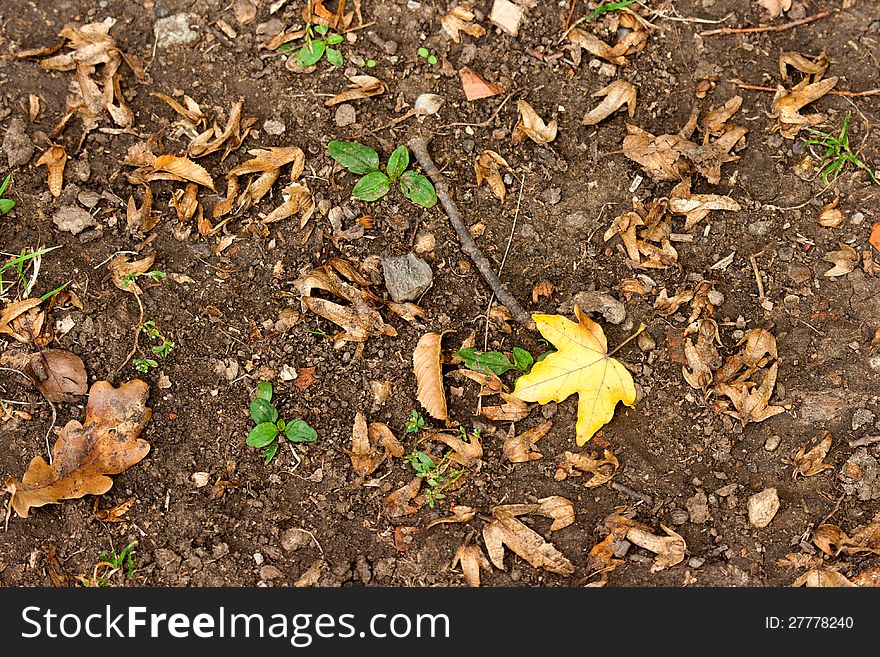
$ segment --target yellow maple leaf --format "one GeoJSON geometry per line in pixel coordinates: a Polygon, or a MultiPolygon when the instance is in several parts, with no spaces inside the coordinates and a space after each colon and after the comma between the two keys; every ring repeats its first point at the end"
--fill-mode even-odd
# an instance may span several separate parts
{"type": "Polygon", "coordinates": [[[541,334],[559,350],[534,365],[530,373],[517,379],[513,395],[524,401],[545,404],[551,401],[561,402],[575,392],[579,394],[576,434],[577,445],[582,446],[605,424],[611,420],[618,400],[631,407],[635,402],[636,394],[632,377],[622,364],[608,355],[606,339],[601,327],[586,316],[575,306],[574,311],[579,323],[575,323],[560,315],[534,314],[533,318],[541,334]]]}

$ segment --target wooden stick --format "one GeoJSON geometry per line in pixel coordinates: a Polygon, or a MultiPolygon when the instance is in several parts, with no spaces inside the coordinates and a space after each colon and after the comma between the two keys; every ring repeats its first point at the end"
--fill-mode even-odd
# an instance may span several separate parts
{"type": "Polygon", "coordinates": [[[744,28],[733,28],[727,27],[701,32],[699,36],[708,36],[722,34],[740,34],[751,33],[778,32],[787,30],[802,25],[816,21],[829,16],[831,11],[826,10],[814,15],[792,22],[774,26],[762,25],[758,27],[744,28]]]}
{"type": "MultiPolygon", "coordinates": [[[[860,97],[880,95],[880,88],[877,88],[858,92],[841,90],[832,90],[828,92],[828,94],[848,97],[860,97]]],[[[778,89],[736,82],[737,86],[744,89],[769,92],[776,92],[778,89]]]]}
{"type": "Polygon", "coordinates": [[[469,256],[482,276],[496,296],[507,308],[516,321],[526,328],[535,329],[535,324],[529,315],[507,289],[493,270],[491,264],[479,248],[465,226],[460,213],[449,193],[447,184],[428,153],[426,139],[422,137],[414,137],[407,143],[426,174],[433,180],[438,198],[444,207],[448,217],[454,228],[461,244],[462,251],[469,256]]]}

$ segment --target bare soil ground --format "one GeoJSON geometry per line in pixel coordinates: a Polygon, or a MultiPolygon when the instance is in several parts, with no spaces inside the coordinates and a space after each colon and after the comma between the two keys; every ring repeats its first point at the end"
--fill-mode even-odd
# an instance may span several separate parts
{"type": "MultiPolygon", "coordinates": [[[[0,219],[2,258],[42,246],[61,246],[43,257],[35,294],[69,283],[85,308],[53,311],[53,322],[69,316],[74,327],[51,344],[83,358],[91,381],[142,378],[151,385],[148,458],[120,475],[100,503],[102,509],[136,497],[124,523],[95,520],[92,496],[35,509],[26,520],[13,515],[0,537],[0,583],[10,587],[54,584],[93,572],[99,554],[137,541],[134,577],[113,576],[118,586],[290,586],[318,562],[318,586],[461,586],[465,580],[451,564],[459,545],[477,542],[493,506],[562,495],[575,505],[576,522],[552,533],[545,517],[522,518],[573,562],[573,575],[549,574],[508,553],[505,569],[483,574],[483,586],[564,586],[606,580],[609,586],[788,586],[810,567],[825,565],[852,579],[880,564],[871,550],[830,558],[811,540],[820,524],[831,523],[850,533],[871,522],[880,501],[878,395],[880,282],[860,265],[846,275],[826,278],[824,255],[846,243],[862,253],[880,213],[880,187],[850,167],[828,188],[812,166],[805,171],[803,141],[772,134],[771,93],[737,88],[735,81],[774,88],[781,52],[827,53],[840,90],[871,90],[880,78],[880,23],[872,0],[797,0],[787,15],[773,20],[750,0],[650,0],[638,11],[653,24],[645,49],[624,66],[600,67],[586,51],[578,67],[560,43],[570,3],[534,2],[515,38],[489,23],[490,0],[471,3],[488,34],[454,43],[440,33],[446,1],[362,2],[365,26],[340,46],[347,63],[338,69],[323,61],[311,73],[291,72],[280,53],[259,48],[280,28],[301,25],[302,2],[290,1],[271,15],[268,0],[253,0],[256,16],[242,24],[228,3],[211,0],[6,1],[0,9],[0,132],[22,119],[34,154],[12,168],[0,157],[0,178],[11,172],[14,210],[0,219]],[[410,452],[417,440],[402,427],[418,404],[410,358],[424,331],[453,331],[443,339],[453,350],[474,330],[478,348],[546,350],[537,333],[485,318],[490,292],[465,255],[440,206],[425,211],[395,193],[369,206],[348,197],[354,180],[326,155],[331,139],[358,140],[386,155],[414,134],[426,135],[468,224],[484,224],[477,242],[497,270],[509,246],[502,279],[529,312],[570,312],[572,296],[583,291],[605,292],[625,304],[626,320],[614,326],[596,315],[614,346],[644,322],[654,344],[631,342],[615,355],[632,370],[640,397],[632,408],[619,407],[613,420],[584,448],[575,447],[576,400],[537,407],[515,427],[518,433],[551,418],[553,429],[536,446],[544,458],[516,465],[501,460],[501,446],[510,424],[478,417],[476,384],[449,379],[450,416],[464,427],[482,429],[484,458],[440,504],[403,517],[388,518],[382,501],[415,474],[405,459],[387,461],[361,485],[347,455],[357,411],[392,428],[410,452]],[[226,226],[233,245],[215,256],[217,237],[174,238],[170,182],[153,183],[158,225],[145,235],[127,230],[125,201],[142,192],[125,177],[128,148],[164,130],[166,153],[183,154],[190,138],[172,131],[175,114],[150,92],[191,95],[210,116],[221,115],[242,96],[245,115],[258,119],[244,146],[222,162],[219,152],[200,161],[218,182],[256,146],[299,146],[306,154],[306,178],[320,208],[304,228],[296,216],[263,231],[245,228],[280,203],[280,190],[226,226]],[[640,200],[668,196],[671,184],[655,182],[620,152],[628,121],[656,135],[677,133],[695,107],[719,106],[738,92],[745,100],[734,122],[749,128],[740,160],[724,165],[720,184],[695,183],[695,191],[730,195],[743,209],[712,214],[675,245],[679,261],[669,269],[634,270],[616,240],[602,240],[612,220],[640,200]],[[62,28],[111,16],[118,46],[147,63],[144,82],[123,70],[123,87],[136,119],[132,135],[93,131],[77,151],[81,128],[75,119],[57,139],[70,155],[59,199],[47,191],[45,167],[34,166],[64,110],[72,73],[42,71],[37,61],[9,56],[17,50],[57,44],[62,28]],[[772,401],[786,412],[744,427],[682,378],[683,338],[689,307],[663,318],[653,306],[658,291],[684,289],[712,279],[724,300],[715,311],[724,357],[746,330],[764,327],[777,338],[780,370],[772,401]],[[355,342],[336,350],[327,336],[338,328],[302,308],[292,280],[333,257],[361,264],[371,258],[405,254],[430,234],[435,244],[420,254],[433,269],[433,285],[418,302],[426,313],[412,323],[387,315],[398,336],[370,336],[358,358],[355,342]],[[145,375],[124,362],[139,318],[136,299],[111,285],[105,262],[119,251],[156,254],[154,267],[170,275],[143,293],[144,315],[175,341],[171,354],[145,375]],[[652,571],[653,553],[631,545],[616,568],[601,574],[588,554],[605,535],[604,519],[625,511],[663,535],[662,524],[684,537],[688,554],[674,567],[652,571]],[[282,416],[304,418],[319,432],[317,442],[295,446],[299,464],[286,444],[269,466],[245,440],[254,385],[271,377],[282,416]],[[584,477],[554,478],[562,453],[609,448],[621,464],[611,483],[588,489],[584,477]],[[356,121],[341,127],[325,98],[346,88],[345,73],[371,73],[388,83],[388,94],[355,101],[356,121]],[[580,119],[599,102],[590,95],[618,77],[639,87],[635,118],[620,112],[589,128],[580,119]],[[520,98],[528,101],[545,120],[558,119],[559,135],[550,145],[509,145],[520,98]],[[472,159],[486,148],[500,152],[513,168],[504,205],[475,183],[472,159]],[[825,471],[813,476],[793,478],[793,454],[818,442],[828,430],[834,436],[825,471]],[[192,44],[155,47],[154,22],[182,11],[198,37],[192,44]],[[457,73],[466,64],[506,91],[492,98],[466,102],[457,73]],[[825,11],[829,17],[786,31],[698,36],[717,27],[783,23],[825,11]],[[76,236],[58,229],[51,218],[64,205],[79,205],[95,216],[96,226],[76,236]],[[775,487],[781,507],[767,527],[750,525],[746,500],[775,487]],[[376,220],[358,239],[336,239],[325,210],[345,207],[344,229],[364,214],[376,220]],[[446,99],[438,115],[392,123],[424,92],[446,99]],[[426,526],[453,504],[468,505],[480,513],[469,523],[426,526]],[[643,273],[658,285],[651,294],[626,298],[616,286],[643,273]],[[845,219],[837,229],[818,225],[819,211],[839,193],[845,219]],[[314,368],[315,382],[302,390],[280,376],[284,368],[314,368]],[[241,485],[214,499],[211,485],[228,474],[241,485]],[[557,290],[533,303],[532,288],[546,278],[557,290]],[[370,383],[392,384],[391,397],[377,403],[370,383]],[[697,84],[710,77],[716,84],[704,99],[694,98],[697,84]],[[28,116],[29,95],[39,96],[42,109],[33,121],[28,116]],[[287,308],[299,321],[275,330],[287,308]],[[422,46],[439,57],[433,66],[416,52],[422,46]],[[315,540],[297,541],[290,529],[306,529],[315,540]],[[210,474],[207,487],[192,480],[197,471],[210,474]],[[711,267],[733,252],[727,268],[711,267]],[[764,290],[760,300],[752,255],[764,290]]],[[[52,412],[26,378],[0,370],[0,396],[33,417],[9,413],[0,424],[0,478],[21,477],[33,455],[44,454],[52,412]]],[[[879,163],[880,96],[826,96],[815,103],[831,130],[852,111],[852,144],[866,163],[879,163]]],[[[54,429],[82,416],[83,404],[58,403],[54,429]]],[[[583,27],[612,42],[600,19],[583,27]]],[[[3,338],[0,351],[30,349],[3,338]]],[[[205,193],[206,209],[222,197],[205,193]]],[[[572,20],[588,11],[581,1],[572,20]]]]}

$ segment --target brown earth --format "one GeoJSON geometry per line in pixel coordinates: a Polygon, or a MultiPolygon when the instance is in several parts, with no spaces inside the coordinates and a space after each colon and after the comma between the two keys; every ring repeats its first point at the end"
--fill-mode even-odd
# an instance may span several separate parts
{"type": "MultiPolygon", "coordinates": [[[[505,570],[483,575],[483,585],[561,586],[598,581],[587,554],[604,535],[603,520],[623,508],[660,533],[661,523],[681,534],[688,546],[683,563],[652,573],[653,554],[633,545],[607,580],[610,586],[788,586],[805,570],[776,564],[788,553],[822,556],[810,539],[823,521],[850,532],[872,520],[880,496],[879,443],[850,444],[877,435],[880,283],[859,269],[831,279],[822,256],[847,242],[861,253],[880,214],[880,187],[850,168],[828,189],[814,172],[802,172],[803,143],[771,134],[771,93],[743,90],[744,106],[733,122],[750,128],[740,161],[725,165],[720,185],[697,183],[695,191],[728,194],[741,203],[741,212],[715,212],[678,244],[679,264],[666,270],[632,270],[616,240],[602,242],[611,220],[640,200],[669,195],[671,183],[655,183],[619,151],[629,121],[655,134],[676,133],[697,106],[720,105],[738,91],[731,79],[774,87],[780,52],[828,53],[838,89],[869,90],[880,80],[880,29],[873,1],[800,1],[775,25],[830,9],[830,17],[788,31],[699,37],[698,32],[719,27],[693,17],[739,27],[769,21],[756,2],[746,0],[652,1],[642,14],[657,26],[628,67],[598,69],[586,52],[578,68],[556,55],[569,3],[536,3],[515,39],[489,25],[490,0],[473,2],[488,35],[454,44],[439,32],[446,2],[363,2],[365,27],[341,47],[348,66],[387,81],[389,94],[354,102],[357,122],[340,128],[324,99],[346,87],[344,72],[322,61],[311,73],[290,73],[280,55],[258,47],[281,25],[298,25],[301,2],[288,2],[273,16],[261,0],[254,20],[242,25],[225,2],[207,0],[8,2],[0,10],[4,53],[54,44],[65,25],[117,18],[111,33],[121,47],[149,64],[143,83],[124,68],[122,77],[138,135],[92,132],[78,153],[80,126],[75,119],[59,139],[70,155],[60,199],[47,192],[45,168],[34,166],[63,110],[71,73],[47,73],[34,60],[0,59],[0,118],[4,132],[13,119],[23,119],[36,153],[11,170],[0,157],[0,176],[13,173],[7,196],[18,205],[0,220],[2,258],[41,246],[61,246],[43,257],[35,294],[69,283],[84,303],[84,311],[53,311],[55,321],[69,315],[75,327],[51,345],[82,356],[91,381],[110,379],[115,385],[139,376],[130,363],[115,377],[129,350],[139,315],[136,300],[110,283],[105,261],[120,250],[156,254],[155,269],[192,278],[145,287],[144,312],[176,345],[144,379],[151,385],[148,458],[117,477],[101,508],[137,497],[125,523],[96,521],[91,497],[36,509],[27,520],[13,516],[0,536],[0,583],[9,586],[50,586],[47,552],[54,546],[59,566],[69,577],[92,574],[98,555],[137,540],[134,578],[113,577],[113,586],[290,586],[321,558],[325,563],[318,585],[463,585],[462,574],[449,566],[460,544],[477,542],[493,506],[560,495],[574,502],[576,523],[551,534],[546,518],[523,518],[575,564],[572,576],[549,574],[508,553],[505,570]],[[463,253],[442,209],[417,209],[396,192],[371,205],[349,200],[354,177],[332,164],[325,147],[331,139],[361,140],[384,155],[416,133],[431,136],[431,154],[447,176],[468,224],[486,224],[478,243],[497,269],[513,236],[502,279],[530,312],[558,312],[578,292],[597,289],[625,302],[627,318],[616,327],[600,319],[612,346],[622,342],[644,321],[657,347],[631,342],[616,355],[631,368],[640,394],[634,408],[622,407],[597,438],[622,464],[611,483],[589,490],[583,478],[553,479],[563,451],[596,451],[574,446],[575,400],[535,408],[516,428],[519,433],[550,417],[554,428],[536,446],[545,458],[523,464],[501,462],[501,444],[509,425],[476,417],[476,384],[446,380],[464,393],[450,398],[450,418],[483,434],[484,458],[440,504],[400,518],[387,518],[381,501],[415,474],[402,458],[384,464],[361,486],[347,456],[356,411],[392,427],[409,453],[417,445],[403,424],[417,408],[410,355],[424,331],[454,331],[443,340],[453,350],[474,330],[481,347],[490,292],[463,253]],[[164,129],[167,153],[185,152],[188,137],[173,138],[173,113],[152,92],[191,94],[212,117],[242,97],[257,130],[224,162],[217,153],[200,161],[218,180],[256,145],[299,146],[306,152],[306,180],[322,207],[303,229],[293,217],[263,233],[245,227],[278,204],[280,191],[226,227],[238,239],[219,256],[213,254],[217,238],[174,239],[169,182],[153,183],[160,220],[149,236],[127,232],[124,200],[141,192],[122,175],[127,148],[164,129]],[[726,356],[746,329],[765,327],[778,339],[779,377],[773,400],[787,412],[743,427],[682,380],[680,349],[688,308],[666,319],[653,310],[654,294],[625,300],[614,286],[641,272],[672,293],[703,279],[715,279],[725,302],[715,311],[726,356]],[[413,323],[386,314],[398,337],[372,336],[358,359],[354,342],[334,350],[335,326],[307,311],[286,331],[274,330],[284,308],[303,311],[291,281],[334,256],[361,263],[369,256],[401,255],[428,233],[437,245],[423,254],[433,270],[433,287],[418,301],[426,315],[413,323]],[[318,431],[318,442],[297,446],[298,466],[286,444],[268,467],[245,440],[254,385],[272,375],[281,417],[303,417],[318,431]],[[589,95],[618,77],[636,84],[640,92],[634,120],[619,113],[588,129],[580,118],[598,102],[589,95]],[[559,137],[548,146],[509,144],[518,98],[527,99],[543,118],[559,120],[559,137]],[[486,148],[502,153],[515,173],[504,206],[474,182],[472,158],[486,148]],[[87,191],[102,196],[93,210],[98,226],[74,237],[50,221],[62,205],[78,205],[87,191]],[[827,430],[834,436],[828,471],[792,479],[792,453],[817,442],[827,430]],[[516,94],[496,113],[507,94],[467,103],[457,70],[465,64],[516,94]],[[184,11],[199,38],[191,44],[154,48],[153,23],[184,11]],[[372,215],[376,223],[357,240],[333,240],[326,209],[348,206],[353,216],[372,215]],[[749,526],[747,498],[771,486],[778,491],[781,508],[767,528],[749,526]],[[425,92],[446,99],[438,115],[387,126],[425,92]],[[427,526],[453,503],[480,510],[471,523],[427,526]],[[839,192],[846,222],[837,229],[817,225],[818,211],[839,192]],[[315,369],[316,382],[302,391],[279,377],[283,366],[315,369]],[[232,462],[239,486],[215,500],[209,490],[232,462]],[[543,278],[555,283],[556,294],[532,303],[531,288],[543,278]],[[694,86],[709,75],[719,80],[705,100],[694,99],[694,86]],[[390,380],[392,396],[376,404],[369,385],[390,380]],[[762,307],[749,257],[755,254],[768,304],[762,307]],[[44,108],[33,123],[28,118],[28,95],[38,94],[44,108]],[[441,58],[435,67],[417,55],[424,46],[441,58]],[[282,122],[283,134],[266,134],[265,120],[282,122]],[[316,540],[295,541],[291,528],[306,529],[316,540]],[[721,271],[710,267],[733,251],[733,263],[721,271]],[[210,473],[208,486],[196,487],[195,472],[210,473]],[[221,18],[238,33],[233,39],[217,26],[221,18]],[[377,60],[370,71],[354,62],[377,60]]],[[[41,454],[53,414],[25,378],[0,370],[0,396],[33,415],[0,422],[0,477],[20,477],[33,455],[41,454]]],[[[880,97],[828,96],[815,103],[833,128],[852,110],[852,142],[865,162],[880,162],[880,150],[871,132],[880,118],[880,97]]],[[[545,351],[536,333],[492,321],[487,332],[489,349],[545,351]]],[[[826,560],[850,578],[878,564],[878,557],[869,553],[826,560]]],[[[82,404],[60,403],[54,427],[82,417],[82,404]]],[[[0,341],[9,354],[22,346],[0,341]]],[[[206,209],[220,199],[207,192],[206,209]]]]}

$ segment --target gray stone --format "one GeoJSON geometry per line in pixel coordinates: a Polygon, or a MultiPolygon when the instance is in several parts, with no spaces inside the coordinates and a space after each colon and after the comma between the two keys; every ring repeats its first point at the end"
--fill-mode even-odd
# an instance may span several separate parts
{"type": "Polygon", "coordinates": [[[585,313],[600,313],[606,320],[612,324],[617,325],[622,323],[626,317],[626,310],[624,304],[613,297],[607,294],[595,291],[586,291],[577,293],[572,300],[572,304],[576,306],[585,313]]]}
{"type": "Polygon", "coordinates": [[[561,196],[561,189],[559,188],[552,187],[546,189],[542,192],[540,196],[542,201],[551,205],[554,205],[560,202],[561,196]]]}
{"type": "Polygon", "coordinates": [[[699,491],[693,496],[686,501],[685,505],[687,509],[692,523],[699,524],[703,524],[709,519],[708,502],[708,498],[704,492],[699,491]]]}
{"type": "Polygon", "coordinates": [[[268,135],[275,136],[283,135],[286,131],[286,127],[284,123],[278,120],[272,119],[264,121],[263,128],[268,135]]]}
{"type": "Polygon", "coordinates": [[[566,215],[563,220],[564,227],[570,230],[579,232],[584,234],[584,238],[586,238],[595,225],[595,217],[587,212],[580,210],[576,210],[566,215]]]}
{"type": "Polygon", "coordinates": [[[13,168],[26,165],[31,159],[34,153],[35,148],[33,143],[25,131],[25,122],[21,119],[17,117],[10,120],[9,126],[3,139],[2,148],[7,158],[9,168],[13,168]]]}
{"type": "Polygon", "coordinates": [[[757,237],[764,237],[770,234],[772,227],[772,223],[769,221],[757,221],[750,223],[747,227],[747,232],[751,235],[757,237]]]}
{"type": "Polygon", "coordinates": [[[53,223],[57,226],[59,230],[66,231],[76,235],[83,231],[84,229],[96,226],[97,223],[94,217],[86,211],[75,206],[62,206],[56,213],[53,218],[53,223]]]}
{"type": "Polygon", "coordinates": [[[356,111],[353,105],[346,103],[342,103],[337,109],[335,115],[335,121],[337,126],[342,127],[356,123],[356,111]]]}
{"type": "Polygon", "coordinates": [[[842,483],[842,487],[847,495],[856,495],[862,501],[880,499],[880,464],[876,458],[870,454],[866,448],[861,447],[844,463],[839,473],[839,479],[842,483]]]}
{"type": "Polygon", "coordinates": [[[859,408],[854,411],[852,418],[852,427],[853,431],[857,431],[865,426],[873,424],[875,417],[874,413],[867,409],[859,408]]]}
{"type": "Polygon", "coordinates": [[[392,299],[397,302],[412,301],[418,299],[432,284],[433,276],[430,266],[423,260],[411,252],[404,256],[382,258],[383,273],[386,287],[392,299]]]}
{"type": "Polygon", "coordinates": [[[781,442],[781,438],[776,435],[768,437],[764,444],[764,449],[769,452],[775,451],[779,446],[781,442]]]}
{"type": "Polygon", "coordinates": [[[269,581],[277,579],[282,579],[284,576],[282,572],[276,567],[272,565],[265,565],[260,568],[259,574],[261,579],[264,580],[269,581]]]}
{"type": "Polygon", "coordinates": [[[283,532],[280,539],[282,548],[287,551],[294,551],[302,548],[311,546],[313,543],[311,536],[305,531],[296,528],[292,528],[283,532]]]}
{"type": "Polygon", "coordinates": [[[157,48],[165,48],[176,45],[189,45],[198,40],[199,34],[190,27],[188,14],[184,13],[179,13],[167,17],[158,19],[154,25],[154,32],[157,48]]]}

